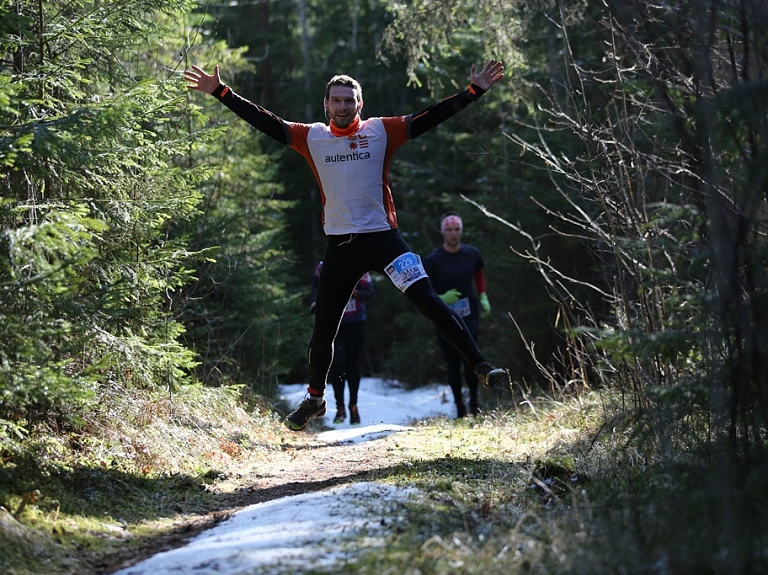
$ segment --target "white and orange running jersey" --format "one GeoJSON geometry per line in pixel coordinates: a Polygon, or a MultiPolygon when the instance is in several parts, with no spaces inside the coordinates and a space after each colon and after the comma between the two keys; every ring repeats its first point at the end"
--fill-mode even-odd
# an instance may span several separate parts
{"type": "Polygon", "coordinates": [[[312,169],[320,188],[323,211],[323,227],[326,235],[338,235],[379,232],[397,228],[397,219],[388,174],[394,152],[406,142],[419,136],[442,122],[480,97],[485,91],[472,83],[467,89],[432,105],[417,114],[387,117],[374,117],[360,122],[356,129],[350,129],[350,135],[333,135],[331,125],[323,123],[301,123],[286,121],[268,110],[236,94],[224,84],[220,84],[212,94],[255,128],[303,155],[312,169]]]}
{"type": "Polygon", "coordinates": [[[308,162],[319,184],[323,208],[323,225],[326,236],[385,231],[397,227],[397,218],[388,176],[389,167],[394,151],[408,141],[409,116],[377,117],[361,121],[359,128],[353,135],[339,137],[332,134],[329,125],[322,123],[308,124],[285,122],[290,136],[290,147],[303,155],[308,162]]]}

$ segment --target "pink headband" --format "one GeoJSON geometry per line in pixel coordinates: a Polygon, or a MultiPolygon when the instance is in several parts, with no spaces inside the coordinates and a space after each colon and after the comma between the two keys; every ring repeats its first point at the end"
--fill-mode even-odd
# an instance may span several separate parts
{"type": "Polygon", "coordinates": [[[443,232],[447,226],[452,225],[458,225],[459,229],[463,231],[463,225],[462,221],[460,217],[455,215],[449,215],[444,218],[441,222],[441,232],[443,232]]]}

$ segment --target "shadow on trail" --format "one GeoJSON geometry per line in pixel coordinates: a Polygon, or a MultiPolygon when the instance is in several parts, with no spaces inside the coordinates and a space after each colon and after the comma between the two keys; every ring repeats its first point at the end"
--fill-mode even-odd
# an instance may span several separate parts
{"type": "MultiPolygon", "coordinates": [[[[250,494],[248,505],[265,502],[280,498],[309,493],[323,491],[331,488],[364,480],[371,480],[371,474],[377,472],[362,471],[317,481],[295,481],[265,488],[251,488],[246,491],[250,494]]],[[[226,495],[221,499],[226,500],[226,495]]]]}

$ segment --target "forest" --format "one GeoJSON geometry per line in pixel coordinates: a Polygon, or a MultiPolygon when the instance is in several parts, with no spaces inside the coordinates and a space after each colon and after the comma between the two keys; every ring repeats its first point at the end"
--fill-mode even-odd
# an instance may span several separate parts
{"type": "MultiPolygon", "coordinates": [[[[624,412],[605,426],[629,424],[657,456],[696,453],[722,465],[717,485],[745,485],[741,498],[764,483],[768,399],[768,6],[763,0],[683,0],[666,4],[647,0],[287,0],[45,0],[0,0],[0,459],[9,462],[23,440],[41,423],[76,428],[108,393],[177,392],[190,386],[237,387],[245,400],[276,402],[278,384],[306,381],[306,349],[311,333],[309,282],[325,247],[318,185],[302,157],[247,125],[214,98],[186,89],[184,69],[220,67],[223,81],[238,93],[291,122],[322,122],[324,85],[334,73],[351,74],[363,85],[364,115],[390,116],[414,113],[466,87],[470,68],[495,57],[505,63],[505,78],[475,104],[394,154],[390,173],[400,230],[414,251],[424,256],[441,243],[439,215],[456,210],[464,219],[463,241],[482,251],[492,312],[481,324],[479,345],[490,361],[509,369],[513,391],[492,398],[501,407],[533,394],[572,398],[593,389],[612,389],[621,395],[624,412]]],[[[416,386],[444,380],[444,369],[433,328],[383,276],[374,276],[375,298],[370,304],[363,373],[416,386]]]]}

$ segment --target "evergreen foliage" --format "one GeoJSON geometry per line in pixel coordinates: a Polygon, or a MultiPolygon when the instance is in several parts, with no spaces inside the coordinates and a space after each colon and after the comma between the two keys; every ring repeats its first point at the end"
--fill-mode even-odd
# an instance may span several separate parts
{"type": "MultiPolygon", "coordinates": [[[[283,367],[274,356],[285,351],[276,341],[298,348],[305,339],[304,326],[280,328],[280,308],[288,297],[284,289],[285,251],[278,245],[284,204],[274,200],[265,157],[254,153],[248,161],[233,161],[234,150],[220,142],[221,130],[206,128],[177,74],[191,45],[185,43],[193,1],[151,0],[136,2],[3,2],[0,6],[0,42],[3,46],[0,81],[0,219],[2,226],[0,257],[0,330],[7,335],[0,340],[0,416],[6,429],[21,429],[24,421],[57,415],[62,401],[87,400],[97,384],[172,389],[195,379],[197,365],[205,381],[272,382],[283,367]],[[223,290],[236,282],[243,286],[232,303],[200,304],[214,286],[223,290]],[[251,362],[235,372],[222,369],[237,346],[249,346],[251,362]],[[247,333],[246,325],[261,324],[255,342],[247,333]],[[228,319],[228,331],[216,327],[216,318],[228,319]],[[224,377],[204,377],[215,367],[224,377]],[[226,277],[226,265],[237,269],[226,277]],[[201,329],[200,315],[209,327],[201,329]]],[[[254,149],[254,139],[233,139],[227,143],[254,149]]],[[[207,49],[226,54],[226,47],[219,44],[207,49]]]]}
{"type": "MultiPolygon", "coordinates": [[[[177,316],[188,330],[182,339],[199,352],[200,363],[195,375],[206,384],[237,382],[248,384],[253,391],[268,397],[274,396],[279,377],[302,377],[310,325],[305,314],[296,314],[302,295],[285,287],[292,280],[288,274],[294,265],[285,241],[286,212],[293,203],[284,198],[282,186],[275,182],[275,172],[283,154],[283,149],[270,149],[270,140],[238,118],[213,98],[187,94],[188,128],[193,144],[184,162],[206,173],[197,188],[205,195],[199,214],[176,231],[188,233],[194,248],[199,250],[217,246],[216,258],[200,262],[196,268],[197,280],[186,286],[174,303],[177,316]]],[[[233,49],[209,34],[212,16],[202,11],[191,13],[189,23],[196,39],[185,52],[183,66],[219,64],[227,82],[251,69],[247,61],[245,47],[233,49]]]]}
{"type": "Polygon", "coordinates": [[[13,107],[3,107],[2,173],[3,289],[2,331],[11,335],[2,341],[0,387],[5,416],[27,409],[32,418],[63,399],[87,395],[95,381],[128,382],[142,386],[183,381],[194,355],[176,342],[181,327],[167,314],[165,293],[190,280],[183,264],[190,256],[182,240],[167,237],[172,219],[190,217],[198,200],[192,179],[173,166],[173,159],[185,151],[185,140],[170,135],[179,102],[163,94],[162,79],[148,77],[139,52],[162,33],[152,15],[182,9],[184,2],[157,2],[121,3],[56,3],[16,2],[3,4],[3,85],[14,92],[13,107]]]}

